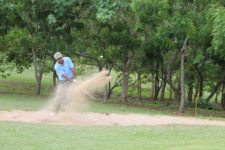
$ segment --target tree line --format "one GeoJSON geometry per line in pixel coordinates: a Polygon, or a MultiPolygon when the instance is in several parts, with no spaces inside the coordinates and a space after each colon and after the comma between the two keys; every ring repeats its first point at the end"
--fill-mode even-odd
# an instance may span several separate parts
{"type": "Polygon", "coordinates": [[[128,95],[131,74],[137,74],[137,79],[135,82],[138,88],[138,97],[141,98],[143,80],[148,79],[152,86],[148,88],[155,101],[164,101],[166,88],[169,88],[174,94],[174,105],[178,106],[180,112],[184,112],[184,107],[185,103],[196,103],[199,101],[210,102],[215,95],[216,102],[220,102],[222,110],[225,109],[225,21],[225,0],[150,0],[25,0],[21,1],[15,0],[0,0],[0,65],[1,63],[0,72],[3,77],[6,73],[7,65],[12,63],[16,66],[18,73],[33,65],[36,83],[36,94],[40,94],[42,77],[43,73],[47,71],[52,71],[54,60],[52,56],[55,51],[60,50],[64,53],[73,56],[82,57],[82,64],[88,64],[95,65],[100,70],[105,68],[111,71],[113,69],[120,73],[113,83],[109,83],[105,88],[105,103],[109,98],[114,88],[118,86],[122,86],[121,97],[121,102],[126,102],[128,95]],[[209,93],[206,98],[202,96],[206,93],[209,93]]]}

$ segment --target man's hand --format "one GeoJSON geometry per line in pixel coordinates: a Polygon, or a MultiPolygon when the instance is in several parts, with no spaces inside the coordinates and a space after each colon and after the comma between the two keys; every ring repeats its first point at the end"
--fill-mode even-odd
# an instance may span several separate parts
{"type": "Polygon", "coordinates": [[[63,74],[64,77],[67,81],[74,82],[74,83],[78,81],[77,80],[73,78],[69,78],[66,74],[63,74]]]}

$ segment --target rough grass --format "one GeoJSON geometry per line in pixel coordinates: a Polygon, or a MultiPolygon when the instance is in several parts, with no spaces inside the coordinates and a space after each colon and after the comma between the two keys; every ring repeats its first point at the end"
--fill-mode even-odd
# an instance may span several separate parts
{"type": "MultiPolygon", "coordinates": [[[[34,95],[35,93],[35,81],[34,74],[32,68],[28,69],[21,73],[17,73],[13,70],[12,69],[11,75],[6,78],[2,78],[0,75],[0,93],[13,94],[17,94],[34,95]]],[[[49,95],[49,94],[52,90],[52,79],[51,74],[45,74],[43,75],[42,86],[41,95],[49,95]]]]}
{"type": "Polygon", "coordinates": [[[47,102],[47,98],[45,97],[40,97],[28,95],[24,95],[8,94],[1,94],[0,97],[0,110],[12,110],[16,109],[23,110],[37,110],[41,108],[47,102]]]}
{"type": "MultiPolygon", "coordinates": [[[[19,95],[5,94],[1,94],[0,99],[0,110],[8,110],[6,111],[15,110],[32,110],[36,111],[44,106],[48,102],[49,98],[45,96],[38,96],[40,97],[29,95],[19,95]]],[[[166,114],[166,112],[160,112],[160,111],[148,108],[137,107],[135,106],[123,105],[116,103],[111,103],[105,104],[99,101],[89,101],[89,107],[83,110],[84,111],[98,112],[105,113],[124,113],[122,114],[131,113],[150,114],[166,114]]]]}

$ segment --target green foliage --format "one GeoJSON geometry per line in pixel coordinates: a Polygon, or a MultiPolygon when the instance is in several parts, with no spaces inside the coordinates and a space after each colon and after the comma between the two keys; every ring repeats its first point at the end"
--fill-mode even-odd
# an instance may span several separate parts
{"type": "Polygon", "coordinates": [[[1,63],[0,70],[0,76],[4,78],[8,77],[10,74],[10,69],[11,71],[14,67],[14,64],[8,63],[5,58],[6,56],[4,54],[0,54],[0,65],[1,63]]]}
{"type": "Polygon", "coordinates": [[[225,38],[224,36],[225,32],[224,25],[225,27],[225,22],[223,18],[225,17],[225,8],[222,6],[214,6],[209,9],[209,17],[211,17],[212,23],[212,33],[213,37],[212,44],[212,49],[210,49],[210,51],[212,55],[217,57],[220,60],[225,60],[225,48],[224,50],[225,45],[224,42],[225,38]]]}
{"type": "Polygon", "coordinates": [[[116,15],[116,11],[117,11],[122,8],[123,9],[127,9],[129,6],[129,1],[127,0],[122,1],[106,0],[97,0],[96,3],[96,16],[97,20],[103,23],[107,23],[107,22],[111,21],[112,17],[116,15]]]}
{"type": "Polygon", "coordinates": [[[53,14],[49,14],[47,18],[48,22],[49,25],[54,24],[57,22],[57,21],[54,15],[53,14]]]}
{"type": "MultiPolygon", "coordinates": [[[[171,60],[175,53],[181,49],[184,43],[184,39],[188,37],[185,61],[185,66],[186,84],[194,83],[194,89],[196,90],[199,83],[198,79],[201,74],[204,75],[204,89],[210,90],[219,79],[224,67],[225,57],[224,47],[225,23],[224,19],[225,15],[224,0],[206,0],[202,1],[190,0],[126,0],[122,1],[116,0],[99,0],[95,1],[89,0],[25,0],[21,1],[15,0],[1,0],[0,3],[0,52],[0,71],[3,76],[7,76],[6,68],[16,67],[19,73],[32,64],[32,56],[35,56],[39,69],[44,62],[44,72],[51,72],[53,64],[52,54],[56,51],[60,51],[68,56],[74,57],[79,63],[96,66],[100,69],[113,67],[118,71],[122,71],[129,57],[133,60],[129,67],[130,73],[148,74],[158,74],[161,81],[164,78],[171,60]],[[128,54],[132,54],[131,58],[128,54]]],[[[172,80],[178,84],[179,74],[179,54],[172,67],[172,80]]]]}
{"type": "Polygon", "coordinates": [[[153,27],[158,25],[158,23],[162,21],[163,18],[167,16],[167,12],[169,8],[168,1],[169,0],[163,0],[159,1],[155,0],[133,0],[131,5],[132,9],[136,14],[139,18],[139,22],[147,24],[153,27]]]}
{"type": "Polygon", "coordinates": [[[4,42],[5,46],[5,47],[3,50],[3,52],[5,56],[5,61],[7,62],[11,62],[15,63],[16,67],[17,67],[17,71],[21,72],[25,69],[29,67],[32,60],[30,59],[32,58],[30,54],[25,47],[27,46],[25,40],[27,37],[27,31],[22,29],[17,28],[13,28],[15,29],[10,30],[7,35],[3,38],[2,37],[2,42],[4,42]],[[9,41],[11,42],[8,42],[9,41]]]}

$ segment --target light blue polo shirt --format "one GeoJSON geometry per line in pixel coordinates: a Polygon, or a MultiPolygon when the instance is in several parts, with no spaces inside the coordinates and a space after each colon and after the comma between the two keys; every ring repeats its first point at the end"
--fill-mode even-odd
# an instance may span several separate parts
{"type": "Polygon", "coordinates": [[[72,70],[71,70],[74,66],[74,65],[69,57],[63,57],[64,61],[64,64],[63,65],[58,63],[57,61],[54,67],[54,68],[59,79],[60,80],[66,80],[63,76],[63,74],[65,74],[70,78],[74,77],[73,76],[72,70]]]}

